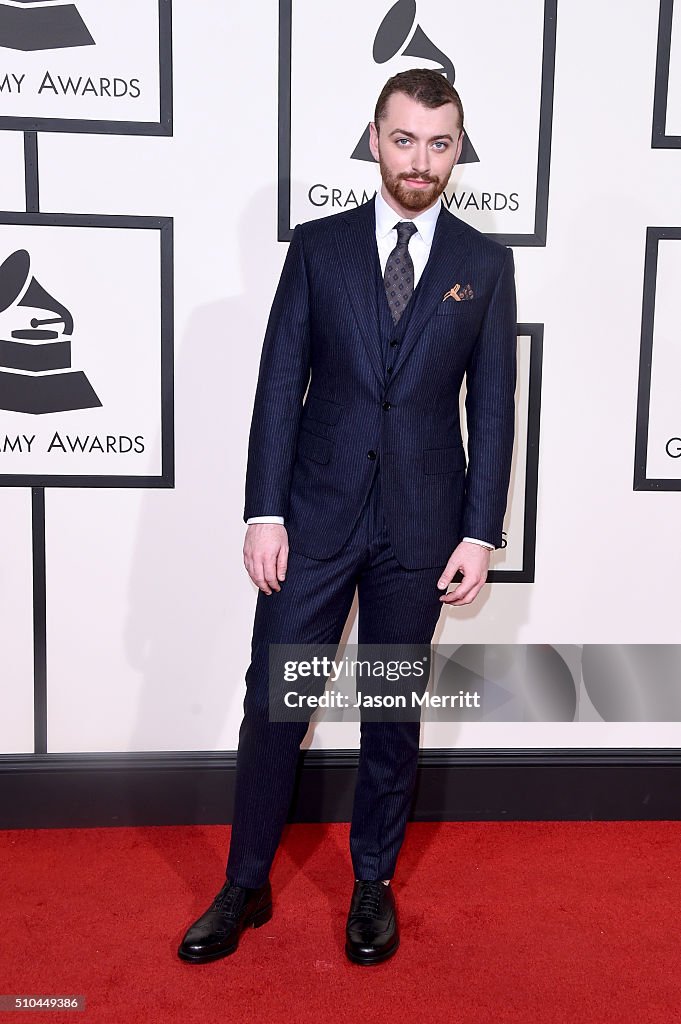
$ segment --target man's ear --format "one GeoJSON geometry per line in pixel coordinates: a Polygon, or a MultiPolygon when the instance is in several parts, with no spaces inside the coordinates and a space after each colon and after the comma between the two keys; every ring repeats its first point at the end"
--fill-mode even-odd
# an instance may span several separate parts
{"type": "Polygon", "coordinates": [[[378,131],[374,122],[371,122],[369,127],[370,133],[369,143],[371,152],[375,160],[379,161],[378,136],[378,131]]]}

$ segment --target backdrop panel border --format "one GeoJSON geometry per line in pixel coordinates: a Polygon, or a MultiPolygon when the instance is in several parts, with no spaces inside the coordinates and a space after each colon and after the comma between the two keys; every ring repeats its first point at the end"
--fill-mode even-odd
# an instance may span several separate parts
{"type": "Polygon", "coordinates": [[[657,55],[655,77],[652,133],[651,148],[659,149],[681,148],[681,135],[666,135],[666,123],[669,83],[669,73],[671,53],[671,38],[673,22],[673,12],[674,0],[660,0],[660,7],[657,46],[657,55]]]}
{"type": "Polygon", "coordinates": [[[650,411],[652,363],[653,354],[655,305],[657,282],[658,244],[661,240],[681,241],[681,227],[648,227],[646,235],[640,352],[639,365],[633,491],[681,491],[681,479],[653,478],[647,476],[647,460],[650,411]]]}
{"type": "Polygon", "coordinates": [[[544,325],[540,323],[518,323],[516,335],[530,337],[530,356],[528,382],[528,411],[526,445],[523,545],[523,557],[522,568],[518,570],[490,569],[486,580],[491,583],[534,583],[535,575],[539,457],[541,406],[541,391],[544,325]]]}

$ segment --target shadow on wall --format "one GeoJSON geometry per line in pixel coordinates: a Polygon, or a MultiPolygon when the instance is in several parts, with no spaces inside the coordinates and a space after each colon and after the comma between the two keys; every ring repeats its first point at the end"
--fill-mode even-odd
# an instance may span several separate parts
{"type": "MultiPolygon", "coordinates": [[[[263,288],[262,280],[276,279],[278,268],[263,265],[268,252],[274,265],[280,256],[272,245],[259,247],[258,238],[273,237],[274,188],[258,193],[237,226],[237,238],[223,243],[238,245],[242,293],[194,309],[176,340],[175,391],[176,433],[175,439],[176,489],[145,492],[129,589],[129,604],[125,642],[128,660],[145,678],[131,749],[167,749],[167,730],[177,734],[176,721],[185,720],[183,749],[216,749],[225,723],[241,700],[256,590],[245,581],[241,547],[245,528],[242,521],[245,462],[249,426],[264,320],[271,298],[263,288]],[[252,590],[253,606],[244,607],[243,594],[252,590]],[[163,729],[171,721],[173,730],[163,729]]],[[[225,272],[225,292],[232,287],[225,272]]]]}

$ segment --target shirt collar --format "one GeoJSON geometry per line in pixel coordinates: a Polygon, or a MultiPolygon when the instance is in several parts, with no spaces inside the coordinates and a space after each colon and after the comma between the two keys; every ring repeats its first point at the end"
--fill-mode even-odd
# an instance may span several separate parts
{"type": "MultiPolygon", "coordinates": [[[[401,218],[388,204],[379,190],[376,194],[375,203],[376,235],[380,238],[387,236],[401,218]]],[[[431,244],[442,205],[441,200],[415,217],[411,218],[425,244],[431,244]]]]}

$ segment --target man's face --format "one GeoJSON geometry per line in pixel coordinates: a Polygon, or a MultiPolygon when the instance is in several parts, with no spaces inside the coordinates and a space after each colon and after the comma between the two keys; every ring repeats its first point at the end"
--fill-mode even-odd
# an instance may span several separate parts
{"type": "Polygon", "coordinates": [[[459,128],[458,111],[452,102],[430,110],[405,94],[397,92],[391,95],[387,103],[384,117],[380,121],[380,134],[373,122],[370,127],[370,145],[373,156],[378,160],[385,189],[402,210],[413,215],[431,206],[445,189],[454,166],[460,155],[463,135],[459,128]]]}

